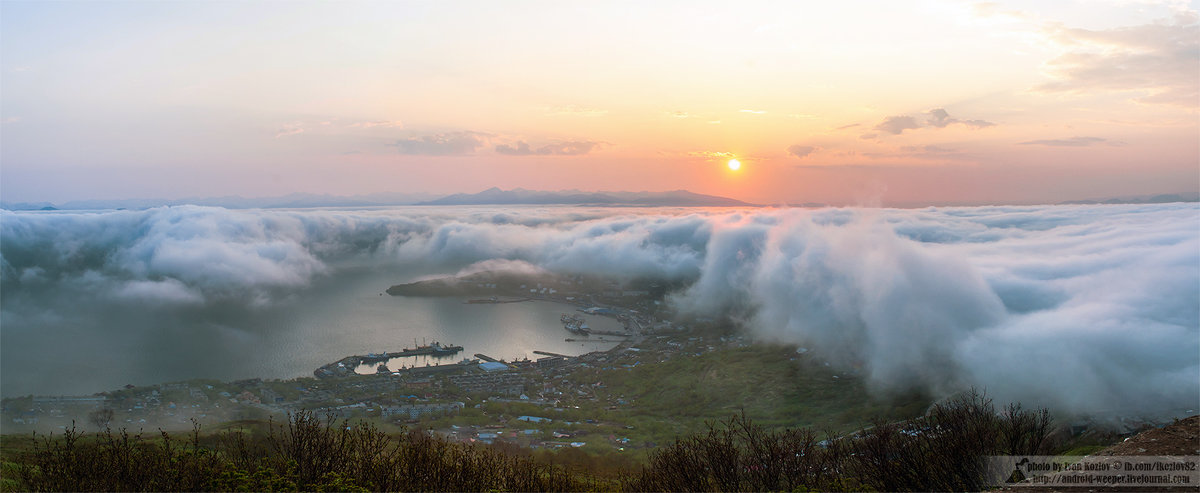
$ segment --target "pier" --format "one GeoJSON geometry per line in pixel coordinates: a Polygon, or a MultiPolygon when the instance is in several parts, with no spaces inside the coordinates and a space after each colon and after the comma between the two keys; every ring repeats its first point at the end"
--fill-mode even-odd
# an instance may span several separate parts
{"type": "Polygon", "coordinates": [[[533,301],[533,298],[526,298],[506,300],[500,300],[494,297],[487,299],[471,299],[464,302],[466,304],[494,304],[517,303],[522,302],[533,301]]]}
{"type": "Polygon", "coordinates": [[[355,369],[361,365],[368,364],[382,363],[394,358],[428,355],[440,357],[453,355],[463,350],[463,346],[453,345],[442,345],[437,342],[427,345],[422,345],[412,349],[406,348],[400,351],[377,354],[357,355],[349,356],[323,366],[314,371],[314,375],[319,378],[338,377],[356,375],[355,369]]]}
{"type": "Polygon", "coordinates": [[[557,357],[567,359],[571,359],[572,357],[566,355],[555,353],[544,351],[536,350],[532,352],[539,355],[557,357]]]}
{"type": "Polygon", "coordinates": [[[566,330],[574,334],[581,335],[586,337],[592,332],[583,318],[577,315],[563,314],[560,318],[566,330]]]}
{"type": "Polygon", "coordinates": [[[610,336],[624,337],[628,337],[631,335],[625,332],[607,331],[597,330],[593,330],[589,332],[591,335],[610,336]]]}
{"type": "Polygon", "coordinates": [[[406,348],[400,351],[394,352],[388,352],[380,354],[369,354],[365,356],[361,356],[363,363],[372,363],[385,361],[394,358],[426,355],[447,356],[455,354],[464,348],[461,346],[451,345],[443,346],[437,342],[427,345],[419,346],[413,349],[406,348]]]}

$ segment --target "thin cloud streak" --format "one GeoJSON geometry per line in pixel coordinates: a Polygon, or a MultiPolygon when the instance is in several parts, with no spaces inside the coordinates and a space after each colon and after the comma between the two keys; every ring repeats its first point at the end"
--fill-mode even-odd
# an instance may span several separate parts
{"type": "Polygon", "coordinates": [[[1063,139],[1043,139],[1021,142],[1017,145],[1035,145],[1055,147],[1086,147],[1101,144],[1117,145],[1104,138],[1079,136],[1063,139]]]}
{"type": "Polygon", "coordinates": [[[439,156],[466,155],[472,154],[479,148],[486,144],[485,140],[488,134],[470,131],[454,132],[422,136],[399,140],[395,144],[400,154],[411,155],[439,156]]]}
{"type": "Polygon", "coordinates": [[[502,144],[495,146],[495,151],[500,154],[514,156],[576,156],[588,154],[600,144],[596,142],[586,141],[567,141],[549,144],[536,148],[532,148],[525,141],[519,141],[512,145],[502,144]]]}

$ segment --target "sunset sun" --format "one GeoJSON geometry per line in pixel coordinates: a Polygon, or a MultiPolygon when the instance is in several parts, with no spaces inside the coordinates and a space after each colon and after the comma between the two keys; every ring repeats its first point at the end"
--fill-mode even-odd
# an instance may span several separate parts
{"type": "Polygon", "coordinates": [[[741,163],[736,159],[730,159],[727,164],[727,165],[730,169],[735,171],[739,169],[741,165],[741,163]]]}

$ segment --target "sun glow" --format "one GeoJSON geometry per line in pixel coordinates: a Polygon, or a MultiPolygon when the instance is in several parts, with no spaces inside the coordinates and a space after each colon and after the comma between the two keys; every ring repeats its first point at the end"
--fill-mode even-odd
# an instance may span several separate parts
{"type": "Polygon", "coordinates": [[[735,171],[739,169],[741,165],[740,161],[736,159],[730,159],[727,164],[728,168],[735,171]]]}

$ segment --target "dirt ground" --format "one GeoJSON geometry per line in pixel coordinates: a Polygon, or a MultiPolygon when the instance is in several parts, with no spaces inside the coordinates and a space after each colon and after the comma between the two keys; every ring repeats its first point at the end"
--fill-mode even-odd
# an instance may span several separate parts
{"type": "Polygon", "coordinates": [[[1099,451],[1092,455],[1101,456],[1189,456],[1200,455],[1200,415],[1179,420],[1175,423],[1161,428],[1156,428],[1145,431],[1131,437],[1120,443],[1099,451]]]}
{"type": "MultiPolygon", "coordinates": [[[[1163,427],[1146,430],[1130,437],[1121,442],[1101,450],[1085,458],[1082,462],[1103,462],[1103,457],[1126,456],[1190,456],[1194,457],[1200,455],[1200,415],[1195,415],[1163,427]]],[[[1124,485],[1104,486],[1091,485],[1085,486],[1059,486],[1027,484],[1018,484],[994,491],[1030,493],[1074,492],[1152,492],[1200,492],[1200,484],[1183,485],[1167,487],[1157,486],[1153,487],[1124,485]]]]}

